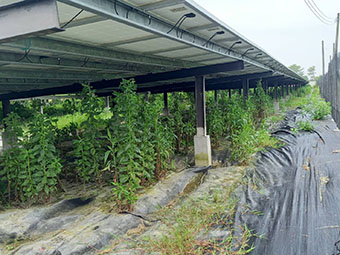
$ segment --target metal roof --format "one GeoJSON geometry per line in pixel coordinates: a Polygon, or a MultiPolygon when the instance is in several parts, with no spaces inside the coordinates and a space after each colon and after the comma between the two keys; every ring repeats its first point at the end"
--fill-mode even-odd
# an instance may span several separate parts
{"type": "MultiPolygon", "coordinates": [[[[244,69],[226,72],[221,72],[209,75],[208,78],[229,77],[272,71],[274,75],[283,75],[287,81],[294,83],[305,83],[304,79],[275,59],[262,49],[235,31],[191,0],[61,0],[57,2],[60,24],[62,31],[45,35],[6,42],[0,44],[0,97],[11,92],[12,98],[19,98],[12,93],[26,91],[57,87],[79,83],[130,77],[154,73],[167,72],[184,68],[192,68],[224,63],[230,63],[240,60],[244,61],[244,69]]],[[[146,83],[140,86],[149,87],[167,85],[174,82],[178,84],[193,81],[194,77],[185,77],[180,79],[146,83]]],[[[0,0],[0,10],[9,4],[16,4],[22,1],[8,0],[0,0]]],[[[110,90],[106,87],[103,92],[110,90]]]]}

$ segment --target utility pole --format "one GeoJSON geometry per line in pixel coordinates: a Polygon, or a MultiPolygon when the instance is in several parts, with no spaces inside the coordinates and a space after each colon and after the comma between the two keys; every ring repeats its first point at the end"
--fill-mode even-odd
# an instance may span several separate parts
{"type": "Polygon", "coordinates": [[[339,25],[340,13],[338,13],[337,16],[337,20],[336,33],[335,48],[335,56],[337,57],[338,48],[339,32],[339,25]]]}
{"type": "Polygon", "coordinates": [[[325,74],[325,64],[324,49],[324,42],[322,39],[322,71],[323,77],[325,74]]]}

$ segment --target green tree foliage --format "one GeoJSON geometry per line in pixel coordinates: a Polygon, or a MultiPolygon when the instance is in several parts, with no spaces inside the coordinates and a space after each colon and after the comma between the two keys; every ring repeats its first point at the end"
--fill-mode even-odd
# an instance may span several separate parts
{"type": "Polygon", "coordinates": [[[310,81],[315,81],[316,79],[316,67],[314,66],[312,66],[307,69],[307,74],[308,76],[310,81]]]}
{"type": "Polygon", "coordinates": [[[305,78],[305,79],[309,79],[308,78],[305,74],[304,72],[304,68],[299,65],[295,64],[293,64],[288,67],[299,75],[305,78]]]}

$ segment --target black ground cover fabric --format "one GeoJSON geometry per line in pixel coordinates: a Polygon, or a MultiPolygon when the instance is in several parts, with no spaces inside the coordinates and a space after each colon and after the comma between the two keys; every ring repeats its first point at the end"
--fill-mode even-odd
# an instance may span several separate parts
{"type": "Polygon", "coordinates": [[[256,247],[251,254],[264,255],[306,255],[340,255],[340,133],[332,119],[312,122],[316,132],[293,132],[298,120],[302,118],[301,112],[299,110],[290,112],[278,131],[273,133],[288,144],[280,149],[272,149],[260,155],[254,168],[247,171],[248,185],[243,193],[238,211],[236,215],[236,224],[246,225],[260,237],[251,239],[251,244],[256,247]]]}

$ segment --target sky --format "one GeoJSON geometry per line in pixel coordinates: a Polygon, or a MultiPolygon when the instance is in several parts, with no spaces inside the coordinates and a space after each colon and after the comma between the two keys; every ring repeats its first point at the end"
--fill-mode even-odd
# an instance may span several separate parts
{"type": "MultiPolygon", "coordinates": [[[[333,43],[335,42],[336,24],[331,25],[327,25],[318,20],[308,8],[303,0],[199,0],[194,1],[232,28],[263,49],[273,57],[287,66],[294,64],[302,66],[306,73],[309,66],[316,66],[317,75],[322,74],[322,65],[321,40],[325,40],[325,57],[326,73],[330,55],[333,53],[333,43]]],[[[335,20],[338,12],[340,12],[340,0],[314,0],[315,3],[324,14],[335,20]]]]}

